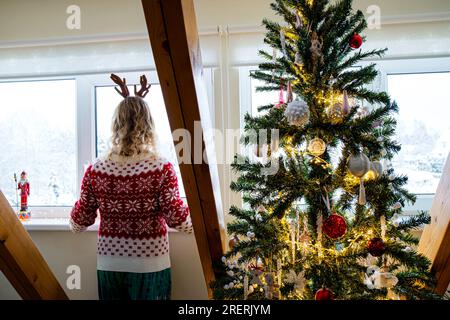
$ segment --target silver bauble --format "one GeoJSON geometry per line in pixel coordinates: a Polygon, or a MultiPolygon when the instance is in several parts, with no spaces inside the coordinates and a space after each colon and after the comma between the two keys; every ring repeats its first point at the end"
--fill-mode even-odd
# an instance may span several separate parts
{"type": "Polygon", "coordinates": [[[379,178],[383,173],[383,166],[381,162],[379,161],[372,161],[370,165],[370,170],[374,172],[375,178],[379,178]]]}
{"type": "Polygon", "coordinates": [[[348,159],[348,167],[350,172],[355,176],[361,178],[369,171],[370,167],[370,161],[368,157],[362,153],[354,155],[351,155],[348,159]]]}

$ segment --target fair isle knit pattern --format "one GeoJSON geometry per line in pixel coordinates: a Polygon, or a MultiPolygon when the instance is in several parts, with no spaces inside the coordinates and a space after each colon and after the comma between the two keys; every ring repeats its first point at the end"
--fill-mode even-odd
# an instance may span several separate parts
{"type": "Polygon", "coordinates": [[[149,154],[140,157],[130,158],[115,156],[97,161],[87,169],[83,179],[80,197],[72,210],[70,223],[72,231],[81,232],[94,223],[97,216],[97,210],[100,214],[100,224],[97,248],[97,270],[110,271],[146,273],[160,271],[170,267],[168,232],[168,226],[187,233],[192,233],[192,226],[188,208],[184,203],[179,194],[177,176],[171,163],[149,154]]]}

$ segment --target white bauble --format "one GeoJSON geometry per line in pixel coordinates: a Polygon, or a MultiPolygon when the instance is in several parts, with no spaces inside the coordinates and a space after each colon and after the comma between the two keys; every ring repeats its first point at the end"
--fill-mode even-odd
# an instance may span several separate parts
{"type": "Polygon", "coordinates": [[[326,144],[323,140],[319,138],[314,138],[316,139],[311,140],[308,145],[308,151],[313,155],[317,157],[321,156],[325,152],[326,148],[326,144]]]}
{"type": "Polygon", "coordinates": [[[306,125],[309,121],[310,117],[310,113],[309,108],[305,101],[301,100],[294,100],[288,104],[284,114],[290,125],[300,127],[306,125]]]}
{"type": "Polygon", "coordinates": [[[247,237],[251,239],[255,237],[255,233],[251,231],[248,231],[247,233],[247,237]]]}
{"type": "Polygon", "coordinates": [[[355,176],[361,178],[369,171],[370,167],[370,161],[368,157],[362,153],[355,155],[351,155],[348,159],[348,167],[350,172],[355,176]]]}

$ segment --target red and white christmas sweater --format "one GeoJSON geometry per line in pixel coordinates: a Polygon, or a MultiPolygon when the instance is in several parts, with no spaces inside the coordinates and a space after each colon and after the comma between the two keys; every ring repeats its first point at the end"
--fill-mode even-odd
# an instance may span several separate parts
{"type": "Polygon", "coordinates": [[[135,158],[127,158],[116,156],[104,159],[100,159],[88,167],[83,178],[80,197],[72,209],[70,223],[73,232],[82,232],[95,223],[98,211],[100,215],[100,223],[97,247],[97,270],[109,271],[145,273],[160,271],[170,267],[168,232],[168,226],[187,233],[192,233],[192,227],[189,210],[180,197],[179,193],[177,177],[172,164],[158,157],[149,154],[135,158]]]}

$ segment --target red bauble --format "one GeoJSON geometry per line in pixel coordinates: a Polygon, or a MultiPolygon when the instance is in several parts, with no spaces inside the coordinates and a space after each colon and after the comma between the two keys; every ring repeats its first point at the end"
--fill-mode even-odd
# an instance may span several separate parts
{"type": "Polygon", "coordinates": [[[323,224],[322,230],[329,238],[333,239],[337,239],[341,237],[346,234],[347,227],[345,219],[341,216],[336,214],[332,214],[331,216],[327,218],[323,224]]]}
{"type": "Polygon", "coordinates": [[[356,49],[360,48],[362,45],[363,41],[362,37],[358,34],[354,34],[351,38],[349,44],[351,48],[356,49]]]}
{"type": "Polygon", "coordinates": [[[386,249],[386,248],[385,244],[381,238],[374,238],[370,240],[369,240],[367,248],[370,254],[375,257],[379,257],[383,255],[386,249]]]}
{"type": "Polygon", "coordinates": [[[315,300],[334,300],[334,296],[332,291],[326,288],[322,288],[317,291],[315,295],[315,300]]]}

